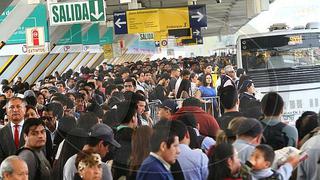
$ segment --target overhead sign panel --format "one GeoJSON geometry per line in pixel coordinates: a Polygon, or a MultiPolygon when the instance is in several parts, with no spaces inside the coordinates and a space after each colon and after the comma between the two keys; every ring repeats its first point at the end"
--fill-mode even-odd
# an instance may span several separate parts
{"type": "Polygon", "coordinates": [[[127,13],[128,33],[130,34],[139,33],[149,32],[153,32],[160,31],[159,13],[159,9],[148,9],[146,10],[137,10],[129,11],[125,12],[127,13]]]}
{"type": "Polygon", "coordinates": [[[190,27],[196,28],[203,27],[207,27],[207,21],[206,10],[206,6],[204,5],[191,5],[193,6],[189,6],[188,9],[189,13],[190,27]]]}
{"type": "Polygon", "coordinates": [[[84,23],[100,21],[105,21],[106,17],[105,8],[105,4],[103,0],[88,0],[90,1],[78,2],[64,3],[60,3],[50,4],[50,24],[53,25],[71,24],[80,23],[84,23]]]}
{"type": "MultiPolygon", "coordinates": [[[[144,33],[166,31],[174,29],[183,29],[192,27],[193,28],[207,27],[206,6],[204,5],[193,5],[193,6],[170,8],[148,9],[131,10],[127,11],[119,12],[114,13],[114,20],[115,34],[129,34],[144,33]]],[[[159,41],[158,36],[155,40],[159,41]]]]}
{"type": "Polygon", "coordinates": [[[113,18],[115,34],[127,34],[128,32],[127,23],[127,19],[126,12],[124,11],[120,12],[116,12],[113,14],[113,18]]]}

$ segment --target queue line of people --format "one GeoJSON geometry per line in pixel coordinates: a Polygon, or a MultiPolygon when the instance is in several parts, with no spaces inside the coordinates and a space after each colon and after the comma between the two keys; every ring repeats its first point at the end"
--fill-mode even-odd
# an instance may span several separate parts
{"type": "MultiPolygon", "coordinates": [[[[272,92],[266,94],[260,102],[254,96],[254,84],[244,73],[239,79],[233,66],[227,65],[218,72],[212,72],[220,64],[212,58],[200,60],[178,59],[176,64],[170,61],[162,61],[130,63],[112,67],[105,63],[92,72],[87,68],[81,68],[81,73],[69,71],[61,76],[57,74],[46,78],[38,84],[29,86],[21,81],[12,86],[3,80],[2,113],[3,127],[0,131],[0,161],[10,165],[19,160],[26,162],[29,173],[19,173],[30,179],[175,179],[253,179],[270,178],[289,179],[298,165],[297,179],[312,179],[318,171],[311,172],[307,166],[315,160],[301,159],[302,154],[292,154],[280,165],[273,167],[275,152],[284,148],[300,146],[312,156],[318,157],[313,138],[318,135],[312,130],[319,125],[310,119],[315,116],[301,117],[297,129],[282,122],[283,100],[279,94],[272,92]],[[213,116],[202,109],[204,102],[203,97],[213,97],[219,94],[223,113],[220,117],[217,112],[213,116]],[[159,108],[159,122],[155,122],[150,115],[148,104],[152,99],[158,99],[162,102],[159,108]],[[172,98],[181,98],[185,99],[180,108],[172,98]],[[306,150],[302,141],[302,131],[307,138],[303,140],[308,146],[306,150]],[[10,90],[23,95],[14,96],[10,90]]],[[[2,177],[7,176],[6,171],[1,164],[0,173],[2,177]]],[[[217,104],[213,103],[215,110],[219,111],[217,104]]]]}

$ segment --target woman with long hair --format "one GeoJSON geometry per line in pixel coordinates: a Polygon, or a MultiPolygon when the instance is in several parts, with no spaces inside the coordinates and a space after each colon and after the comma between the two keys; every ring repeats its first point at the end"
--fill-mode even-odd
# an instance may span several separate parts
{"type": "Polygon", "coordinates": [[[202,102],[206,103],[207,111],[208,109],[210,114],[214,113],[214,117],[218,117],[218,113],[217,102],[215,98],[217,94],[214,85],[213,87],[213,82],[212,75],[210,74],[205,74],[203,77],[202,81],[202,85],[199,88],[199,92],[198,90],[195,96],[199,99],[199,95],[204,101],[202,102]],[[213,106],[213,107],[211,106],[212,104],[213,106]],[[213,110],[214,112],[211,111],[213,110]]]}
{"type": "Polygon", "coordinates": [[[129,179],[130,179],[134,180],[137,172],[144,159],[149,156],[150,150],[150,139],[153,132],[153,130],[151,127],[147,126],[140,126],[133,132],[132,139],[132,148],[130,160],[130,170],[129,179]]]}
{"type": "Polygon", "coordinates": [[[213,146],[211,151],[209,155],[209,173],[208,180],[240,180],[243,178],[238,178],[237,175],[241,168],[240,159],[238,158],[236,149],[232,146],[232,144],[223,143],[216,146],[213,146]]]}

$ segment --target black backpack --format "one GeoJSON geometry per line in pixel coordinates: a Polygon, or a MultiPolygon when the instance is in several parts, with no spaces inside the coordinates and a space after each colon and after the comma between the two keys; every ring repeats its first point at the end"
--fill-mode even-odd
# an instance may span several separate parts
{"type": "Polygon", "coordinates": [[[287,125],[281,122],[273,126],[268,125],[264,122],[261,121],[264,128],[263,137],[261,143],[262,144],[266,144],[270,145],[273,149],[274,150],[282,149],[283,147],[287,147],[289,139],[286,134],[281,130],[287,125]]]}
{"type": "Polygon", "coordinates": [[[32,152],[34,157],[35,157],[36,162],[36,166],[38,167],[35,168],[36,170],[35,178],[36,177],[40,178],[42,176],[41,167],[40,169],[41,163],[41,162],[38,156],[35,151],[31,149],[26,147],[21,147],[23,148],[18,149],[16,153],[17,157],[23,150],[28,150],[32,152]]]}

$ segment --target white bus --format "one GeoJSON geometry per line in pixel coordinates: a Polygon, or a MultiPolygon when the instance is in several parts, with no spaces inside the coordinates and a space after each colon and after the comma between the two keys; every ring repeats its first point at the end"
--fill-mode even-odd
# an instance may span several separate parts
{"type": "Polygon", "coordinates": [[[320,108],[320,29],[286,30],[275,31],[261,34],[248,35],[239,37],[237,41],[237,63],[239,68],[244,68],[255,84],[256,90],[262,94],[272,91],[277,92],[283,97],[285,102],[284,119],[293,125],[300,115],[305,111],[312,111],[319,112],[320,108]]]}

